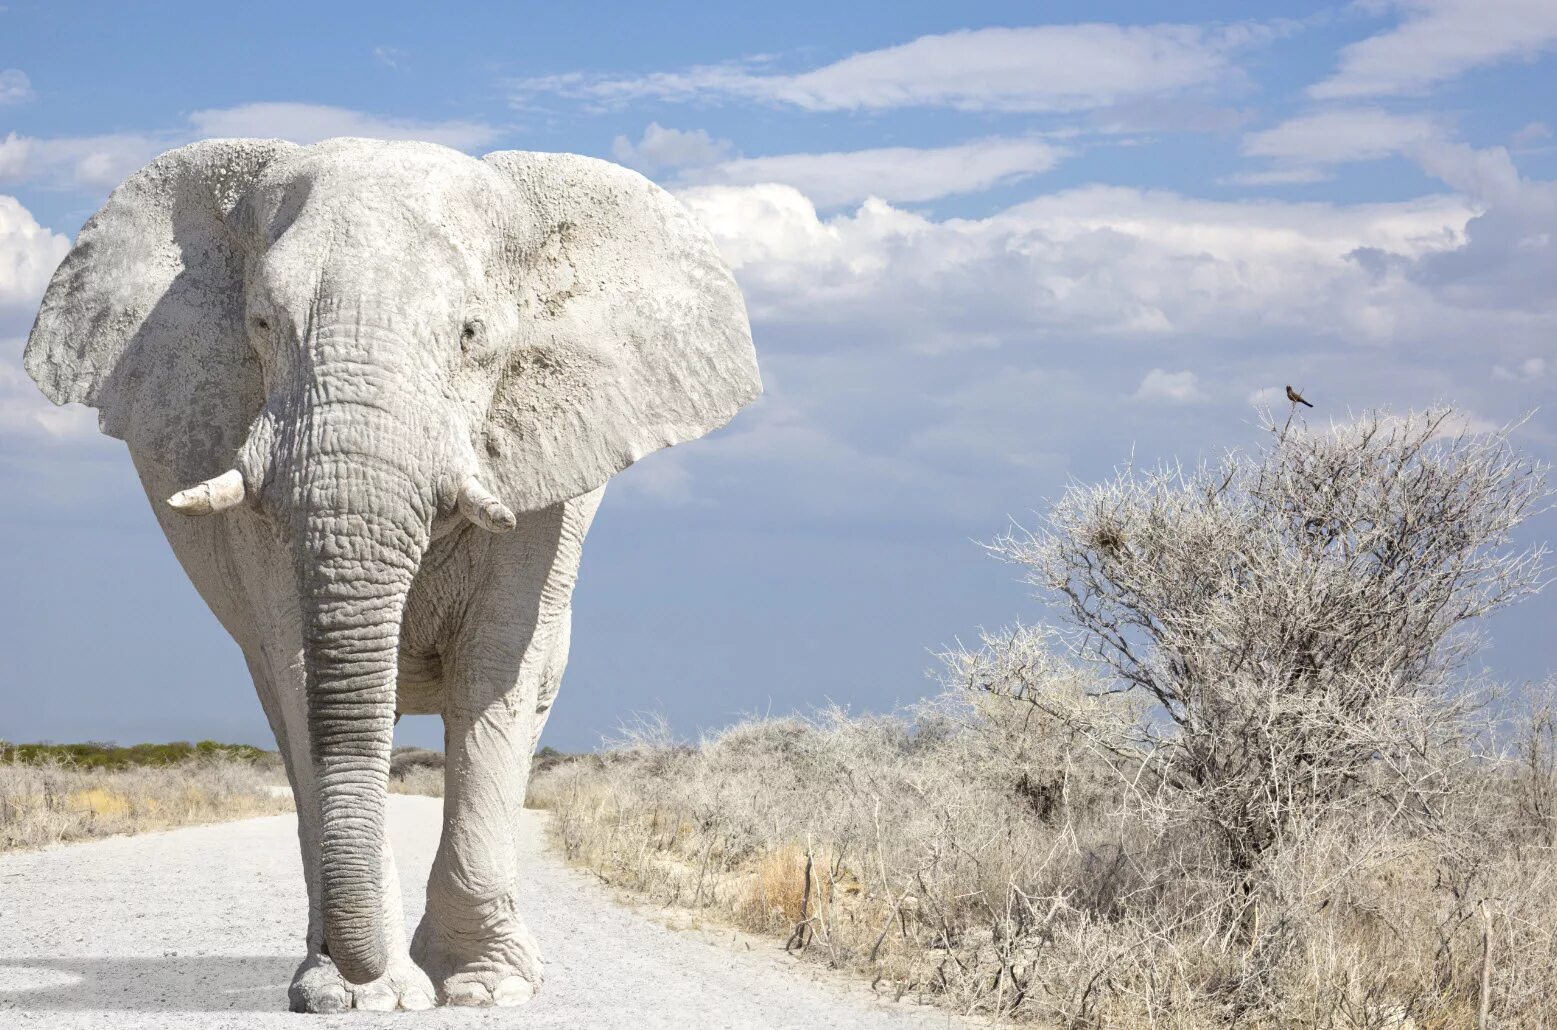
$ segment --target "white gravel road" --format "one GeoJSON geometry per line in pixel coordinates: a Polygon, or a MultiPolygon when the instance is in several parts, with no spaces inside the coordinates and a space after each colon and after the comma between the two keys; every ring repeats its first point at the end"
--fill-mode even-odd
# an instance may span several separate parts
{"type": "MultiPolygon", "coordinates": [[[[717,933],[666,929],[644,909],[621,905],[591,877],[566,866],[543,845],[543,815],[526,812],[529,868],[521,909],[547,954],[546,982],[538,998],[521,1008],[307,1016],[286,1013],[286,988],[300,957],[306,912],[293,816],[256,819],[0,856],[0,1028],[121,1028],[414,1027],[725,1028],[919,1028],[969,1025],[932,1009],[877,1000],[866,988],[784,956],[779,945],[717,933]]],[[[407,927],[415,927],[438,834],[440,801],[394,795],[391,804],[391,836],[405,888],[407,927]]]]}

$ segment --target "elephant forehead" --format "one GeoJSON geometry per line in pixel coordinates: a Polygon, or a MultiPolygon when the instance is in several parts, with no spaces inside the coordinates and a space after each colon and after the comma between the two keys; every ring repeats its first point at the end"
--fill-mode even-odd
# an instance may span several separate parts
{"type": "Polygon", "coordinates": [[[411,142],[340,139],[300,148],[269,168],[253,193],[254,212],[273,242],[295,227],[321,227],[334,236],[347,237],[372,232],[400,237],[387,245],[404,245],[406,233],[467,248],[492,238],[495,212],[508,206],[501,202],[505,183],[481,162],[443,146],[411,142]]]}

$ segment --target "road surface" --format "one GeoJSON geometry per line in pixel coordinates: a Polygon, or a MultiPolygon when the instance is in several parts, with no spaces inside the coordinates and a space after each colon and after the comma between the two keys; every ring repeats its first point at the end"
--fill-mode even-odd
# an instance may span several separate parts
{"type": "MultiPolygon", "coordinates": [[[[864,987],[784,956],[779,945],[720,933],[670,930],[653,920],[651,911],[618,904],[594,878],[566,866],[543,844],[543,814],[526,812],[529,869],[520,909],[547,953],[546,981],[538,998],[516,1009],[440,1009],[423,1012],[296,1015],[285,1011],[287,985],[300,958],[306,911],[293,816],[286,815],[0,855],[0,1026],[22,1028],[195,1028],[432,1027],[705,1028],[856,1028],[860,1030],[968,1026],[932,1009],[877,1000],[864,987]]],[[[390,797],[391,838],[405,887],[408,928],[420,919],[424,885],[436,846],[441,804],[436,798],[390,797]]]]}

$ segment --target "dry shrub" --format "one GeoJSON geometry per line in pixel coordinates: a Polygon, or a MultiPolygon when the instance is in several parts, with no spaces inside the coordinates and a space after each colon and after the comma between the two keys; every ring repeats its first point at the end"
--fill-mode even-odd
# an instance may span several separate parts
{"type": "Polygon", "coordinates": [[[1513,549],[1508,534],[1546,501],[1542,470],[1518,459],[1504,434],[1453,436],[1447,411],[1396,419],[1371,416],[1324,434],[1273,425],[1270,445],[1197,472],[1168,470],[1069,491],[1040,532],[996,542],[1060,608],[1059,627],[1005,631],[946,654],[946,695],[901,715],[749,721],[684,747],[657,724],[602,754],[540,774],[532,792],[569,857],[659,901],[709,909],[753,930],[776,933],[790,950],[863,972],[882,990],[1021,1021],[1084,1027],[1472,1027],[1557,1025],[1557,865],[1551,847],[1557,782],[1557,721],[1542,698],[1492,708],[1469,669],[1476,619],[1535,588],[1543,553],[1513,549]],[[1493,711],[1517,724],[1497,732],[1493,711]]]}
{"type": "Polygon", "coordinates": [[[121,768],[81,767],[56,758],[0,761],[0,851],[40,847],[70,841],[287,812],[292,808],[290,795],[272,789],[285,784],[278,771],[246,757],[216,753],[171,764],[121,768]]]}
{"type": "Polygon", "coordinates": [[[410,765],[398,771],[393,770],[388,781],[388,789],[393,793],[439,797],[443,797],[445,777],[441,761],[442,757],[440,753],[438,765],[424,764],[410,765]]]}

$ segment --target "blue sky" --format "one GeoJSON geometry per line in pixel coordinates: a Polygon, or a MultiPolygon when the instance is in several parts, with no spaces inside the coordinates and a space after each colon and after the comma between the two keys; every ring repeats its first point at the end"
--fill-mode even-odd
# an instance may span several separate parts
{"type": "MultiPolygon", "coordinates": [[[[268,734],[236,649],[195,596],[161,537],[121,444],[98,436],[90,412],[48,408],[19,367],[23,341],[49,273],[110,188],[163,149],[210,135],[432,139],[477,155],[496,148],[572,151],[630,163],[678,194],[711,230],[746,292],[768,394],[722,433],[642,461],[614,483],[590,539],[576,602],[573,659],[545,741],[565,749],[589,748],[635,712],[660,711],[686,736],[750,712],[781,712],[829,701],[878,710],[932,693],[935,649],[1044,610],[974,543],[1033,516],[1072,479],[1098,479],[1124,460],[1192,459],[1255,441],[1255,404],[1291,381],[1317,403],[1316,421],[1368,407],[1456,402],[1472,430],[1508,422],[1549,401],[1557,375],[1557,9],[1549,0],[1369,0],[1327,5],[1168,4],[465,5],[272,3],[235,17],[227,4],[5,3],[0,14],[0,738],[144,740],[208,737],[265,742],[268,734]]],[[[1548,676],[1557,657],[1557,600],[1549,593],[1494,622],[1488,664],[1510,682],[1548,676]]],[[[1516,437],[1534,455],[1557,458],[1555,413],[1539,409],[1516,437]]],[[[437,743],[431,719],[402,723],[404,740],[437,743]]],[[[1557,538],[1557,516],[1531,525],[1531,539],[1557,538]]]]}

